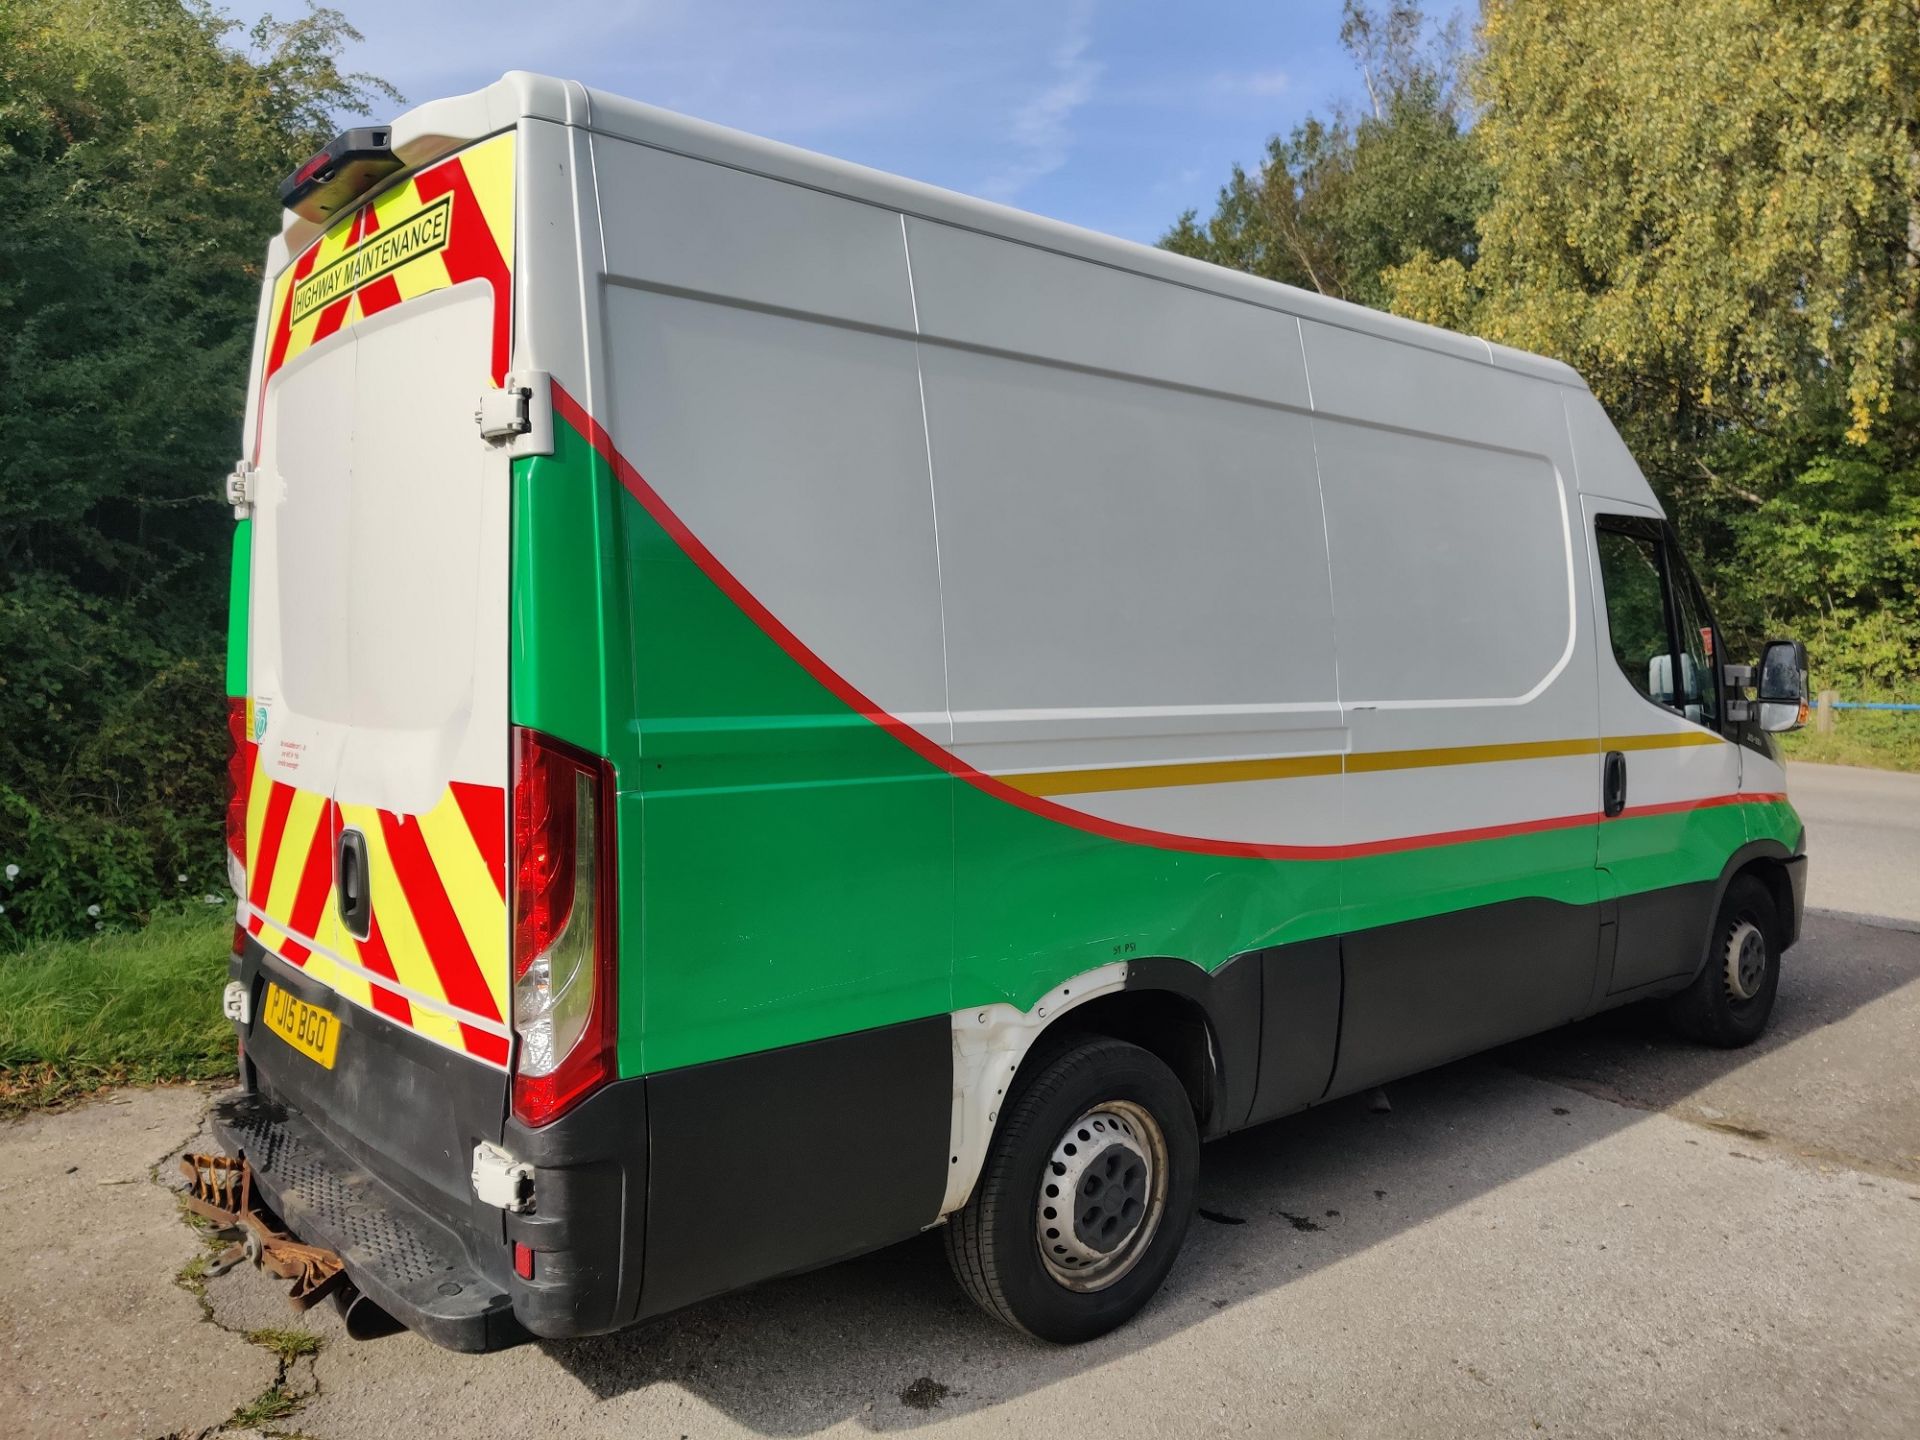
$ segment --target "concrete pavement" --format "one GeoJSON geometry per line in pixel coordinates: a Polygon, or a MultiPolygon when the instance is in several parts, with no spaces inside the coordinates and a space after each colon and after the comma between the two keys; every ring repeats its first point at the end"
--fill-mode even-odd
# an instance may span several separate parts
{"type": "MultiPolygon", "coordinates": [[[[1004,1331],[973,1311],[949,1278],[936,1237],[692,1309],[619,1336],[482,1357],[454,1357],[412,1337],[349,1343],[329,1308],[295,1321],[274,1281],[244,1269],[206,1284],[209,1319],[172,1277],[202,1249],[147,1168],[181,1148],[201,1109],[194,1092],[162,1090],[0,1128],[0,1189],[15,1223],[1,1240],[0,1363],[12,1434],[194,1435],[278,1382],[297,1408],[274,1425],[309,1437],[842,1435],[924,1428],[945,1435],[1492,1435],[1913,1436],[1920,1428],[1920,933],[1814,913],[1786,965],[1773,1031],[1747,1052],[1710,1052],[1680,1044],[1639,1011],[1605,1016],[1391,1086],[1391,1113],[1344,1101],[1207,1147],[1196,1226],[1165,1293],[1133,1326],[1079,1350],[1045,1348],[1004,1331]],[[240,1336],[267,1326],[309,1328],[325,1346],[313,1362],[287,1368],[240,1336]]],[[[1794,770],[1813,843],[1812,901],[1829,908],[1898,907],[1918,872],[1853,874],[1848,826],[1887,831],[1857,843],[1886,855],[1920,843],[1920,809],[1882,804],[1898,787],[1794,770]]]]}
{"type": "Polygon", "coordinates": [[[10,1220],[0,1244],[0,1400],[7,1435],[28,1437],[144,1437],[217,1425],[269,1386],[276,1375],[276,1358],[205,1321],[200,1301],[175,1279],[204,1248],[181,1221],[169,1191],[155,1180],[156,1167],[170,1165],[200,1126],[206,1096],[195,1088],[127,1091],[68,1113],[33,1117],[0,1126],[0,1209],[10,1220]]]}

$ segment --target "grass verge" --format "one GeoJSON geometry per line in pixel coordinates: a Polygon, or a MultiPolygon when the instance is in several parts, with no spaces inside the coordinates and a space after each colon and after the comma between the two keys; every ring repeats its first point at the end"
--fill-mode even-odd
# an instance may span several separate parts
{"type": "Polygon", "coordinates": [[[232,920],[222,917],[167,915],[133,933],[103,935],[86,941],[41,943],[0,957],[0,1115],[18,1114],[82,1096],[108,1086],[224,1078],[235,1071],[233,1031],[219,1011],[232,920]]]}
{"type": "Polygon", "coordinates": [[[1781,736],[1783,752],[1791,760],[1915,772],[1920,772],[1920,713],[1844,711],[1836,713],[1834,731],[1822,735],[1810,725],[1804,730],[1781,736]]]}

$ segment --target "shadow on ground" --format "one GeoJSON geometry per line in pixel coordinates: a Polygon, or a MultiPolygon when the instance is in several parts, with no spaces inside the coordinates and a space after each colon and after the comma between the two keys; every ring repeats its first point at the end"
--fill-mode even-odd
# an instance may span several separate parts
{"type": "MultiPolygon", "coordinates": [[[[612,1337],[541,1347],[598,1400],[672,1382],[762,1434],[806,1435],[852,1418],[875,1430],[901,1428],[973,1411],[1111,1364],[1236,1304],[1345,1259],[1550,1164],[1588,1164],[1581,1152],[1661,1109],[1701,1123],[1699,1144],[1738,1153],[1768,1146],[1832,1160],[1919,1185],[1920,1079],[1861,1073],[1862,1032],[1903,1030],[1910,1038],[1920,997],[1920,937],[1813,915],[1785,970],[1773,1031],[1758,1045],[1740,1052],[1703,1051],[1672,1038],[1647,1011],[1617,1012],[1394,1084],[1391,1113],[1373,1113],[1363,1095],[1218,1141],[1204,1151],[1200,1206],[1183,1255],[1160,1299],[1123,1331],[1071,1351],[1045,1346],[1008,1332],[976,1312],[951,1281],[936,1233],[853,1262],[712,1301],[612,1337]],[[874,1406],[876,1377],[897,1377],[899,1405],[874,1406]],[[1595,1105],[1563,1089],[1520,1082],[1515,1071],[1615,1102],[1595,1105]]],[[[1871,1046],[1881,1056],[1911,1054],[1909,1043],[1871,1046]]],[[[1596,1166],[1595,1186],[1632,1183],[1596,1166]]]]}

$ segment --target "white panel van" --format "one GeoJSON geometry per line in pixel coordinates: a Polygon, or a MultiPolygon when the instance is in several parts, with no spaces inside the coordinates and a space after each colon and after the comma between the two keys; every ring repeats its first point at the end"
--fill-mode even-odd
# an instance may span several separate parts
{"type": "Polygon", "coordinates": [[[232,865],[239,910],[227,1003],[244,1047],[243,1090],[218,1107],[218,1132],[280,1224],[336,1256],[355,1302],[464,1350],[596,1332],[943,1226],[960,1283],[990,1313],[1048,1340],[1084,1340],[1132,1316],[1167,1276],[1194,1208],[1201,1141],[1632,1000],[1657,1000],[1707,1043],[1743,1045],[1764,1027],[1803,906],[1804,838],[1771,734],[1804,717],[1804,653],[1770,645],[1756,701],[1648,485],[1582,380],[1566,366],[770,143],[554,79],[514,75],[343,136],[286,181],[286,228],[270,243],[235,508],[232,865]]]}

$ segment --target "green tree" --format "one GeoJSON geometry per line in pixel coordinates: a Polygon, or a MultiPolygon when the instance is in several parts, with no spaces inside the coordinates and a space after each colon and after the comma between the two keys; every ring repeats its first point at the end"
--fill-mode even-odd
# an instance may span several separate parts
{"type": "Polygon", "coordinates": [[[236,46],[236,25],[200,0],[12,0],[0,10],[0,337],[0,671],[0,868],[0,938],[62,933],[139,916],[170,895],[222,893],[221,835],[225,747],[221,674],[229,517],[214,496],[237,451],[264,245],[280,224],[275,181],[337,129],[333,117],[397,97],[379,81],[340,70],[340,49],[357,36],[338,12],[314,7],[294,21],[261,20],[236,46]]]}
{"type": "Polygon", "coordinates": [[[1363,304],[1384,306],[1388,298],[1382,274],[1424,252],[1471,266],[1477,246],[1475,222],[1491,198],[1491,179],[1463,122],[1458,33],[1428,26],[1416,4],[1398,0],[1380,14],[1348,0],[1343,13],[1342,40],[1356,64],[1368,98],[1363,113],[1309,118],[1286,138],[1272,136],[1258,174],[1236,166],[1205,225],[1189,210],[1160,241],[1172,250],[1363,304]]]}
{"type": "Polygon", "coordinates": [[[1920,411],[1916,411],[1916,302],[1920,300],[1920,9],[1909,0],[1814,0],[1784,7],[1764,0],[1598,0],[1578,5],[1486,0],[1472,88],[1480,111],[1475,133],[1496,182],[1472,268],[1434,246],[1386,276],[1395,310],[1566,359],[1588,378],[1681,526],[1707,556],[1723,611],[1750,637],[1763,628],[1806,629],[1829,681],[1886,687],[1920,678],[1920,552],[1912,519],[1920,496],[1920,411]]]}

